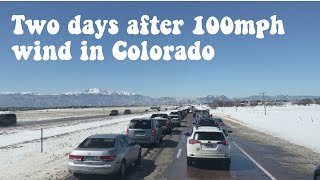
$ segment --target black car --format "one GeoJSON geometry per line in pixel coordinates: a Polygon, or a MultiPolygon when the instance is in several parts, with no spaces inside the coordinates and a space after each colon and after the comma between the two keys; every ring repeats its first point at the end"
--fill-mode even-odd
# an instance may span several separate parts
{"type": "Polygon", "coordinates": [[[315,170],[314,173],[314,180],[320,180],[320,165],[318,165],[315,170]]]}
{"type": "Polygon", "coordinates": [[[119,115],[119,111],[117,110],[112,110],[109,115],[111,116],[115,116],[119,115]]]}
{"type": "Polygon", "coordinates": [[[202,118],[198,119],[195,123],[196,126],[206,126],[219,127],[219,126],[213,118],[202,118]]]}
{"type": "Polygon", "coordinates": [[[124,112],[124,114],[132,114],[132,111],[130,109],[126,109],[124,112]]]}
{"type": "Polygon", "coordinates": [[[16,115],[11,113],[12,114],[0,114],[0,126],[9,126],[17,123],[17,120],[16,115]]]}

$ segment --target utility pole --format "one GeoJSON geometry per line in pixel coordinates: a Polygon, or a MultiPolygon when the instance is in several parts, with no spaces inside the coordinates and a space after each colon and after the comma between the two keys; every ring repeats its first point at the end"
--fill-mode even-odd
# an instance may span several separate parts
{"type": "Polygon", "coordinates": [[[263,102],[262,100],[264,106],[265,114],[266,116],[266,111],[265,98],[265,94],[267,93],[263,92],[259,94],[262,94],[263,98],[263,102]]]}

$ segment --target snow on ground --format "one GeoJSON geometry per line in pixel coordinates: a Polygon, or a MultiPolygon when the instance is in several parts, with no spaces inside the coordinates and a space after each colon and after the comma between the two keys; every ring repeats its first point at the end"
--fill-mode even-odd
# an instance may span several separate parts
{"type": "Polygon", "coordinates": [[[260,131],[265,132],[273,136],[282,138],[291,142],[298,145],[304,146],[311,149],[316,152],[320,152],[320,144],[317,140],[320,136],[320,105],[305,106],[287,105],[283,107],[267,107],[267,115],[264,114],[264,106],[250,107],[238,107],[236,110],[236,107],[221,107],[215,110],[211,110],[210,113],[226,117],[230,117],[233,118],[233,121],[242,123],[251,128],[256,129],[260,131]]]}
{"type": "Polygon", "coordinates": [[[142,115],[130,115],[106,118],[99,121],[88,122],[61,127],[52,127],[44,128],[44,136],[45,138],[43,146],[44,152],[40,154],[40,129],[33,130],[27,129],[19,131],[13,134],[6,134],[0,135],[0,162],[1,166],[0,171],[0,180],[23,179],[60,179],[68,174],[67,170],[68,154],[88,136],[99,133],[122,133],[126,128],[129,120],[133,118],[139,118],[150,117],[151,113],[146,113],[142,115]]]}
{"type": "Polygon", "coordinates": [[[150,109],[150,107],[145,107],[141,106],[143,107],[117,107],[95,108],[83,108],[75,109],[71,108],[63,109],[48,109],[40,110],[20,111],[16,111],[17,118],[18,122],[31,121],[38,121],[50,119],[56,119],[73,117],[94,116],[103,115],[107,115],[109,114],[111,110],[118,110],[121,115],[125,109],[129,109],[133,112],[135,113],[139,113],[143,112],[147,109],[150,109]]]}

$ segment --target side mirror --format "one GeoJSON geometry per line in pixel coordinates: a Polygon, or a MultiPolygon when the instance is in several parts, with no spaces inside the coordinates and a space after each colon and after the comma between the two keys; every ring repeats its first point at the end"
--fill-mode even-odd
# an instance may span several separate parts
{"type": "Polygon", "coordinates": [[[186,136],[190,136],[191,135],[190,132],[185,132],[184,135],[186,136]]]}

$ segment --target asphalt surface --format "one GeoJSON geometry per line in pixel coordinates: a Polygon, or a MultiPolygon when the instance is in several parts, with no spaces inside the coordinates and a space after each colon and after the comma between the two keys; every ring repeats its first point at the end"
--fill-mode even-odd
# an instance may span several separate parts
{"type": "MultiPolygon", "coordinates": [[[[283,156],[284,157],[296,158],[292,154],[288,155],[281,150],[281,147],[271,146],[267,145],[267,143],[259,143],[251,141],[242,135],[241,135],[240,129],[233,125],[232,128],[234,132],[228,135],[231,146],[231,163],[230,170],[224,170],[217,161],[197,162],[191,166],[187,166],[186,157],[186,136],[184,136],[184,132],[189,131],[192,126],[192,122],[193,118],[190,114],[183,122],[181,127],[175,128],[172,135],[167,135],[159,146],[154,148],[143,148],[143,159],[141,165],[137,167],[132,166],[128,170],[127,179],[131,180],[142,179],[166,179],[170,180],[201,179],[229,179],[236,180],[240,179],[249,180],[258,180],[281,179],[285,180],[300,179],[312,179],[312,173],[308,172],[300,171],[295,168],[296,164],[287,165],[285,166],[280,162],[283,156]]],[[[118,179],[117,176],[90,176],[82,178],[80,180],[95,179],[118,179]]],[[[71,180],[78,179],[70,174],[64,179],[71,180]]],[[[242,126],[241,131],[244,131],[242,126]]],[[[227,121],[224,122],[228,125],[227,121]]]]}

